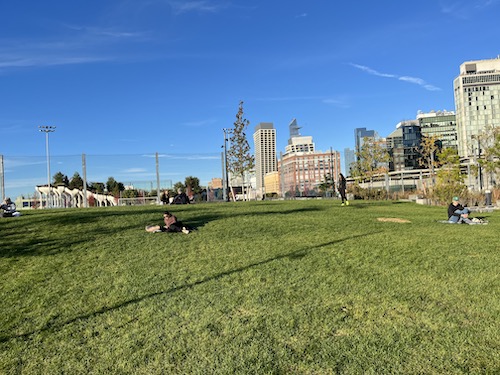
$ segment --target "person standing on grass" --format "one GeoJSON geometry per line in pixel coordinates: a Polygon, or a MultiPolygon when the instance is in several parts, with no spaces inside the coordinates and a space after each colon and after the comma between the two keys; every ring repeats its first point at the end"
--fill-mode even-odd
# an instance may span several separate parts
{"type": "Polygon", "coordinates": [[[146,226],[145,230],[148,232],[182,232],[185,234],[189,234],[190,230],[179,221],[177,219],[174,215],[167,211],[165,211],[163,215],[164,221],[164,226],[157,225],[151,226],[146,226]]]}
{"type": "Polygon", "coordinates": [[[338,189],[341,196],[342,201],[341,205],[343,206],[345,205],[349,205],[349,202],[346,197],[346,180],[343,174],[341,173],[339,173],[338,189]]]}
{"type": "Polygon", "coordinates": [[[462,223],[471,224],[472,220],[468,216],[471,211],[467,208],[462,206],[459,202],[459,197],[453,197],[452,201],[448,207],[448,221],[451,223],[462,223]]]}

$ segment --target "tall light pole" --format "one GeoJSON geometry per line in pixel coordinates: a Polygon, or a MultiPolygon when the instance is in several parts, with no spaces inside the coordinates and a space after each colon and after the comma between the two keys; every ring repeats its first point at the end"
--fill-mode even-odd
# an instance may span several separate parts
{"type": "Polygon", "coordinates": [[[224,170],[225,174],[224,179],[224,183],[225,187],[224,192],[224,199],[225,201],[229,201],[229,186],[228,167],[227,148],[228,134],[232,132],[234,130],[227,128],[223,128],[224,136],[224,170]]]}
{"type": "Polygon", "coordinates": [[[47,208],[51,208],[51,202],[50,197],[51,193],[50,174],[50,166],[49,145],[49,133],[54,132],[55,132],[56,127],[54,126],[40,126],[38,127],[40,132],[44,132],[46,136],[46,147],[47,169],[47,179],[48,183],[47,202],[47,208]]]}

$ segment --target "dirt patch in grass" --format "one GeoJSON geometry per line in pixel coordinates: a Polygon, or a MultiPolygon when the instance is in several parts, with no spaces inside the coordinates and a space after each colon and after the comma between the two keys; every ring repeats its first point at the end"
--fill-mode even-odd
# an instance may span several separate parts
{"type": "Polygon", "coordinates": [[[394,218],[377,218],[378,221],[385,222],[405,223],[409,223],[412,221],[406,220],[408,219],[394,218]]]}

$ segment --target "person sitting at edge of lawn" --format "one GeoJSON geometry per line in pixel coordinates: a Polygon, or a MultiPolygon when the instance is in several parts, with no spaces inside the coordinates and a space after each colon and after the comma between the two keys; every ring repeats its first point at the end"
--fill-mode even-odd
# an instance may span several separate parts
{"type": "Polygon", "coordinates": [[[0,207],[3,212],[0,213],[0,217],[17,217],[21,215],[21,213],[17,211],[15,203],[11,201],[11,199],[7,197],[3,202],[0,207]]]}
{"type": "Polygon", "coordinates": [[[448,207],[448,221],[451,223],[458,223],[473,224],[472,220],[468,216],[470,211],[467,207],[463,207],[459,202],[459,197],[453,197],[452,201],[448,207]]]}
{"type": "Polygon", "coordinates": [[[180,220],[179,222],[175,216],[166,210],[163,215],[164,221],[165,226],[155,225],[149,225],[144,229],[148,232],[182,232],[189,235],[190,231],[180,220]]]}

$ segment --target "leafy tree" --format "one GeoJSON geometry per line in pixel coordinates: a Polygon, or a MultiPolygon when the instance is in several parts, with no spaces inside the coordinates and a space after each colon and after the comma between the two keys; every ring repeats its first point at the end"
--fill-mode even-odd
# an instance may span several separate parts
{"type": "Polygon", "coordinates": [[[432,186],[434,184],[434,180],[435,170],[439,165],[437,154],[441,148],[441,143],[438,138],[439,137],[435,136],[423,136],[421,141],[420,148],[420,152],[421,156],[420,161],[420,165],[431,169],[432,186]]]}
{"type": "Polygon", "coordinates": [[[78,172],[75,172],[69,183],[68,187],[71,189],[83,189],[83,180],[79,174],[78,172]]]}
{"type": "Polygon", "coordinates": [[[201,190],[199,178],[191,176],[187,176],[185,180],[185,186],[188,193],[197,194],[201,193],[202,189],[201,190]]]}
{"type": "Polygon", "coordinates": [[[468,188],[463,183],[463,177],[460,170],[460,159],[456,149],[448,148],[444,148],[438,155],[442,165],[440,169],[437,173],[437,180],[436,185],[434,188],[434,195],[442,204],[451,201],[452,196],[464,196],[468,188]]]}
{"type": "Polygon", "coordinates": [[[324,175],[324,180],[318,186],[319,191],[324,195],[329,191],[333,191],[335,187],[335,183],[333,179],[330,174],[326,174],[328,175],[324,175]]]}
{"type": "Polygon", "coordinates": [[[382,140],[368,137],[365,137],[362,145],[359,151],[356,152],[357,160],[352,174],[357,177],[372,179],[374,175],[388,172],[388,164],[390,156],[382,140]]]}
{"type": "Polygon", "coordinates": [[[104,183],[98,182],[93,182],[89,184],[89,190],[90,190],[96,193],[103,193],[104,191],[105,186],[104,183]]]}
{"type": "Polygon", "coordinates": [[[122,198],[135,198],[139,196],[139,194],[138,190],[134,189],[127,189],[129,190],[124,190],[122,194],[122,198]]]}
{"type": "Polygon", "coordinates": [[[106,187],[109,193],[110,193],[115,197],[120,195],[120,192],[125,190],[123,183],[119,182],[116,181],[113,177],[109,177],[107,183],[106,182],[106,187]]]}
{"type": "Polygon", "coordinates": [[[250,152],[250,146],[247,139],[245,131],[249,124],[249,121],[243,117],[243,101],[240,101],[238,113],[236,114],[236,118],[230,139],[230,147],[227,153],[228,157],[228,169],[235,177],[241,177],[243,188],[245,184],[244,181],[245,173],[251,171],[254,167],[254,157],[250,152]]]}
{"type": "Polygon", "coordinates": [[[493,181],[493,177],[500,169],[500,127],[489,126],[477,137],[481,145],[479,158],[478,161],[479,164],[490,177],[489,181],[493,181]]]}
{"type": "Polygon", "coordinates": [[[69,184],[69,180],[68,177],[61,172],[59,170],[53,177],[53,183],[51,183],[55,186],[66,186],[66,188],[69,184]]]}

